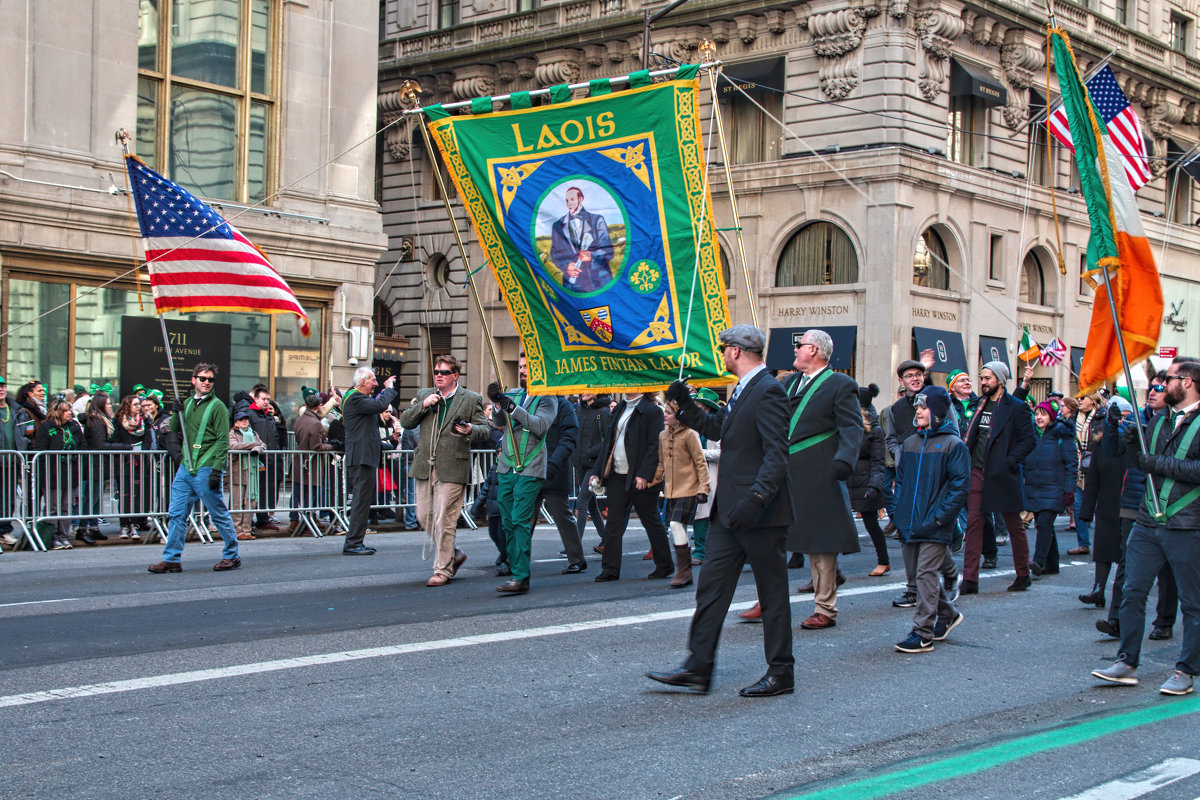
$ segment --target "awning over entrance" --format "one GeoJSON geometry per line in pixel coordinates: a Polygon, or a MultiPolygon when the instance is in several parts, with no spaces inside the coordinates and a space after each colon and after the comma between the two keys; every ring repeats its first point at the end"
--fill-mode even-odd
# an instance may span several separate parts
{"type": "Polygon", "coordinates": [[[738,95],[743,91],[753,97],[776,93],[784,88],[785,80],[785,64],[783,56],[762,61],[726,65],[723,70],[724,78],[718,81],[718,97],[723,100],[738,95]]]}
{"type": "MultiPolygon", "coordinates": [[[[818,326],[791,328],[770,328],[766,365],[769,370],[792,370],[794,360],[794,348],[805,331],[818,326]]],[[[831,368],[835,370],[852,370],[856,341],[856,326],[825,326],[820,328],[831,336],[834,347],[830,363],[831,368]]]]}
{"type": "Polygon", "coordinates": [[[978,97],[990,106],[1003,105],[1007,103],[1007,90],[998,80],[994,78],[982,67],[955,59],[951,59],[950,95],[955,96],[969,96],[978,97]]]}
{"type": "Polygon", "coordinates": [[[993,361],[999,361],[1009,367],[1011,372],[1011,364],[1008,355],[1006,339],[998,337],[980,335],[979,340],[980,365],[993,361]]]}
{"type": "Polygon", "coordinates": [[[961,333],[914,326],[913,333],[918,353],[928,350],[933,350],[935,362],[931,371],[945,373],[955,370],[968,370],[964,344],[961,333]]]}

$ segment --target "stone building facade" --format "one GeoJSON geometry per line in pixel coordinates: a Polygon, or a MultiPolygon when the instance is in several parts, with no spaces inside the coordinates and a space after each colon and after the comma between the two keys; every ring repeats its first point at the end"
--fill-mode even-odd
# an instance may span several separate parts
{"type": "MultiPolygon", "coordinates": [[[[726,0],[684,4],[654,23],[650,65],[697,62],[699,42],[712,39],[732,83],[719,84],[716,104],[729,132],[729,159],[758,319],[773,334],[768,362],[791,363],[791,333],[813,326],[835,333],[835,362],[862,383],[894,386],[893,365],[929,345],[937,351],[941,371],[961,366],[972,371],[998,354],[1013,364],[1022,325],[1043,343],[1057,335],[1080,357],[1092,314],[1092,293],[1078,278],[1089,229],[1070,154],[1056,144],[1047,148],[1041,117],[1047,94],[1045,19],[1026,3],[949,0],[815,0],[777,4],[726,0]],[[1059,216],[1055,232],[1051,187],[1059,216]]],[[[398,81],[416,77],[430,102],[447,102],[627,73],[641,67],[643,15],[668,4],[646,0],[492,0],[386,0],[381,13],[380,108],[386,119],[398,81]]],[[[1093,0],[1091,7],[1063,0],[1055,5],[1085,74],[1106,59],[1141,119],[1155,176],[1137,195],[1163,279],[1167,318],[1161,344],[1200,354],[1200,333],[1191,319],[1200,313],[1200,241],[1192,180],[1177,163],[1200,139],[1200,77],[1194,4],[1152,0],[1093,0]]],[[[433,203],[431,162],[411,126],[391,129],[381,168],[391,258],[404,237],[416,237],[418,256],[392,276],[397,309],[418,308],[429,286],[430,261],[448,264],[452,280],[464,276],[442,208],[433,203]]],[[[441,292],[439,312],[472,365],[490,373],[479,327],[457,287],[441,292]]],[[[514,362],[518,344],[494,282],[484,269],[477,277],[504,359],[514,362]]],[[[732,232],[721,235],[734,321],[749,322],[751,304],[732,232]]],[[[734,224],[723,175],[716,171],[711,184],[719,228],[734,224]]],[[[1075,388],[1068,365],[1038,369],[1039,387],[1075,388]]],[[[702,125],[706,131],[713,100],[704,80],[702,125]]]]}
{"type": "Polygon", "coordinates": [[[123,361],[121,331],[124,318],[154,318],[145,272],[134,272],[141,254],[115,132],[125,128],[132,136],[131,149],[147,163],[215,206],[270,258],[309,311],[313,333],[305,340],[291,316],[210,313],[166,316],[223,327],[230,334],[231,362],[221,382],[238,390],[264,380],[280,400],[298,399],[301,386],[347,385],[352,371],[346,326],[370,331],[376,260],[385,243],[374,187],[377,22],[374,7],[303,0],[37,0],[0,0],[0,63],[6,76],[0,94],[0,267],[3,271],[0,370],[12,387],[37,378],[53,390],[117,380],[123,368],[146,384],[154,377],[123,361]]]}

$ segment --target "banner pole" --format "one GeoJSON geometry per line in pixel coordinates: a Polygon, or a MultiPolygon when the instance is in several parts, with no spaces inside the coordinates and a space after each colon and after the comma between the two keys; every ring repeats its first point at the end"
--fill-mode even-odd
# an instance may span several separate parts
{"type": "MultiPolygon", "coordinates": [[[[435,178],[443,199],[444,207],[453,232],[459,254],[467,274],[467,281],[477,314],[483,329],[497,380],[500,384],[502,393],[506,388],[493,336],[481,302],[464,242],[454,216],[449,193],[437,163],[433,144],[424,121],[418,121],[424,144],[429,155],[435,178]]],[[[421,89],[414,81],[408,80],[401,85],[402,102],[417,103],[417,94],[421,89]]],[[[505,414],[507,432],[514,445],[513,450],[516,471],[520,472],[523,468],[522,457],[516,444],[516,439],[513,433],[511,414],[505,414]]]]}
{"type": "MultiPolygon", "coordinates": [[[[729,162],[728,151],[717,96],[715,73],[718,68],[710,66],[706,71],[709,81],[711,101],[711,111],[715,116],[719,144],[733,218],[738,254],[741,264],[747,292],[753,324],[758,328],[759,324],[755,297],[746,259],[740,219],[729,162]]],[[[711,52],[715,53],[715,46],[706,40],[701,46],[708,45],[711,52]]]]}

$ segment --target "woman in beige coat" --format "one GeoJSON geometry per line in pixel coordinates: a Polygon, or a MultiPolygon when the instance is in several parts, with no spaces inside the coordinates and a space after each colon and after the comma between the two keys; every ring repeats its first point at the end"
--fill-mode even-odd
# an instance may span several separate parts
{"type": "Polygon", "coordinates": [[[664,481],[663,491],[668,501],[666,513],[675,553],[676,571],[669,585],[674,589],[692,584],[691,550],[688,546],[687,526],[693,522],[697,506],[707,501],[710,489],[708,469],[699,435],[678,421],[672,409],[668,405],[664,410],[665,427],[659,434],[659,463],[653,482],[664,481]]]}

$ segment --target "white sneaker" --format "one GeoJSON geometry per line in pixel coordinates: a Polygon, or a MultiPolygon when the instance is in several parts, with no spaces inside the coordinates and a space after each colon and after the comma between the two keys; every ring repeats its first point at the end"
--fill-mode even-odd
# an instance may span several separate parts
{"type": "Polygon", "coordinates": [[[17,544],[17,540],[12,534],[6,533],[0,536],[0,541],[10,546],[14,546],[17,544]]]}
{"type": "Polygon", "coordinates": [[[132,541],[140,541],[140,536],[136,529],[131,529],[129,537],[132,541]]]}
{"type": "Polygon", "coordinates": [[[68,541],[55,541],[50,549],[55,550],[68,550],[73,549],[73,545],[68,541]]]}
{"type": "Polygon", "coordinates": [[[119,539],[129,539],[130,535],[129,528],[127,527],[122,527],[119,534],[119,539]]]}

